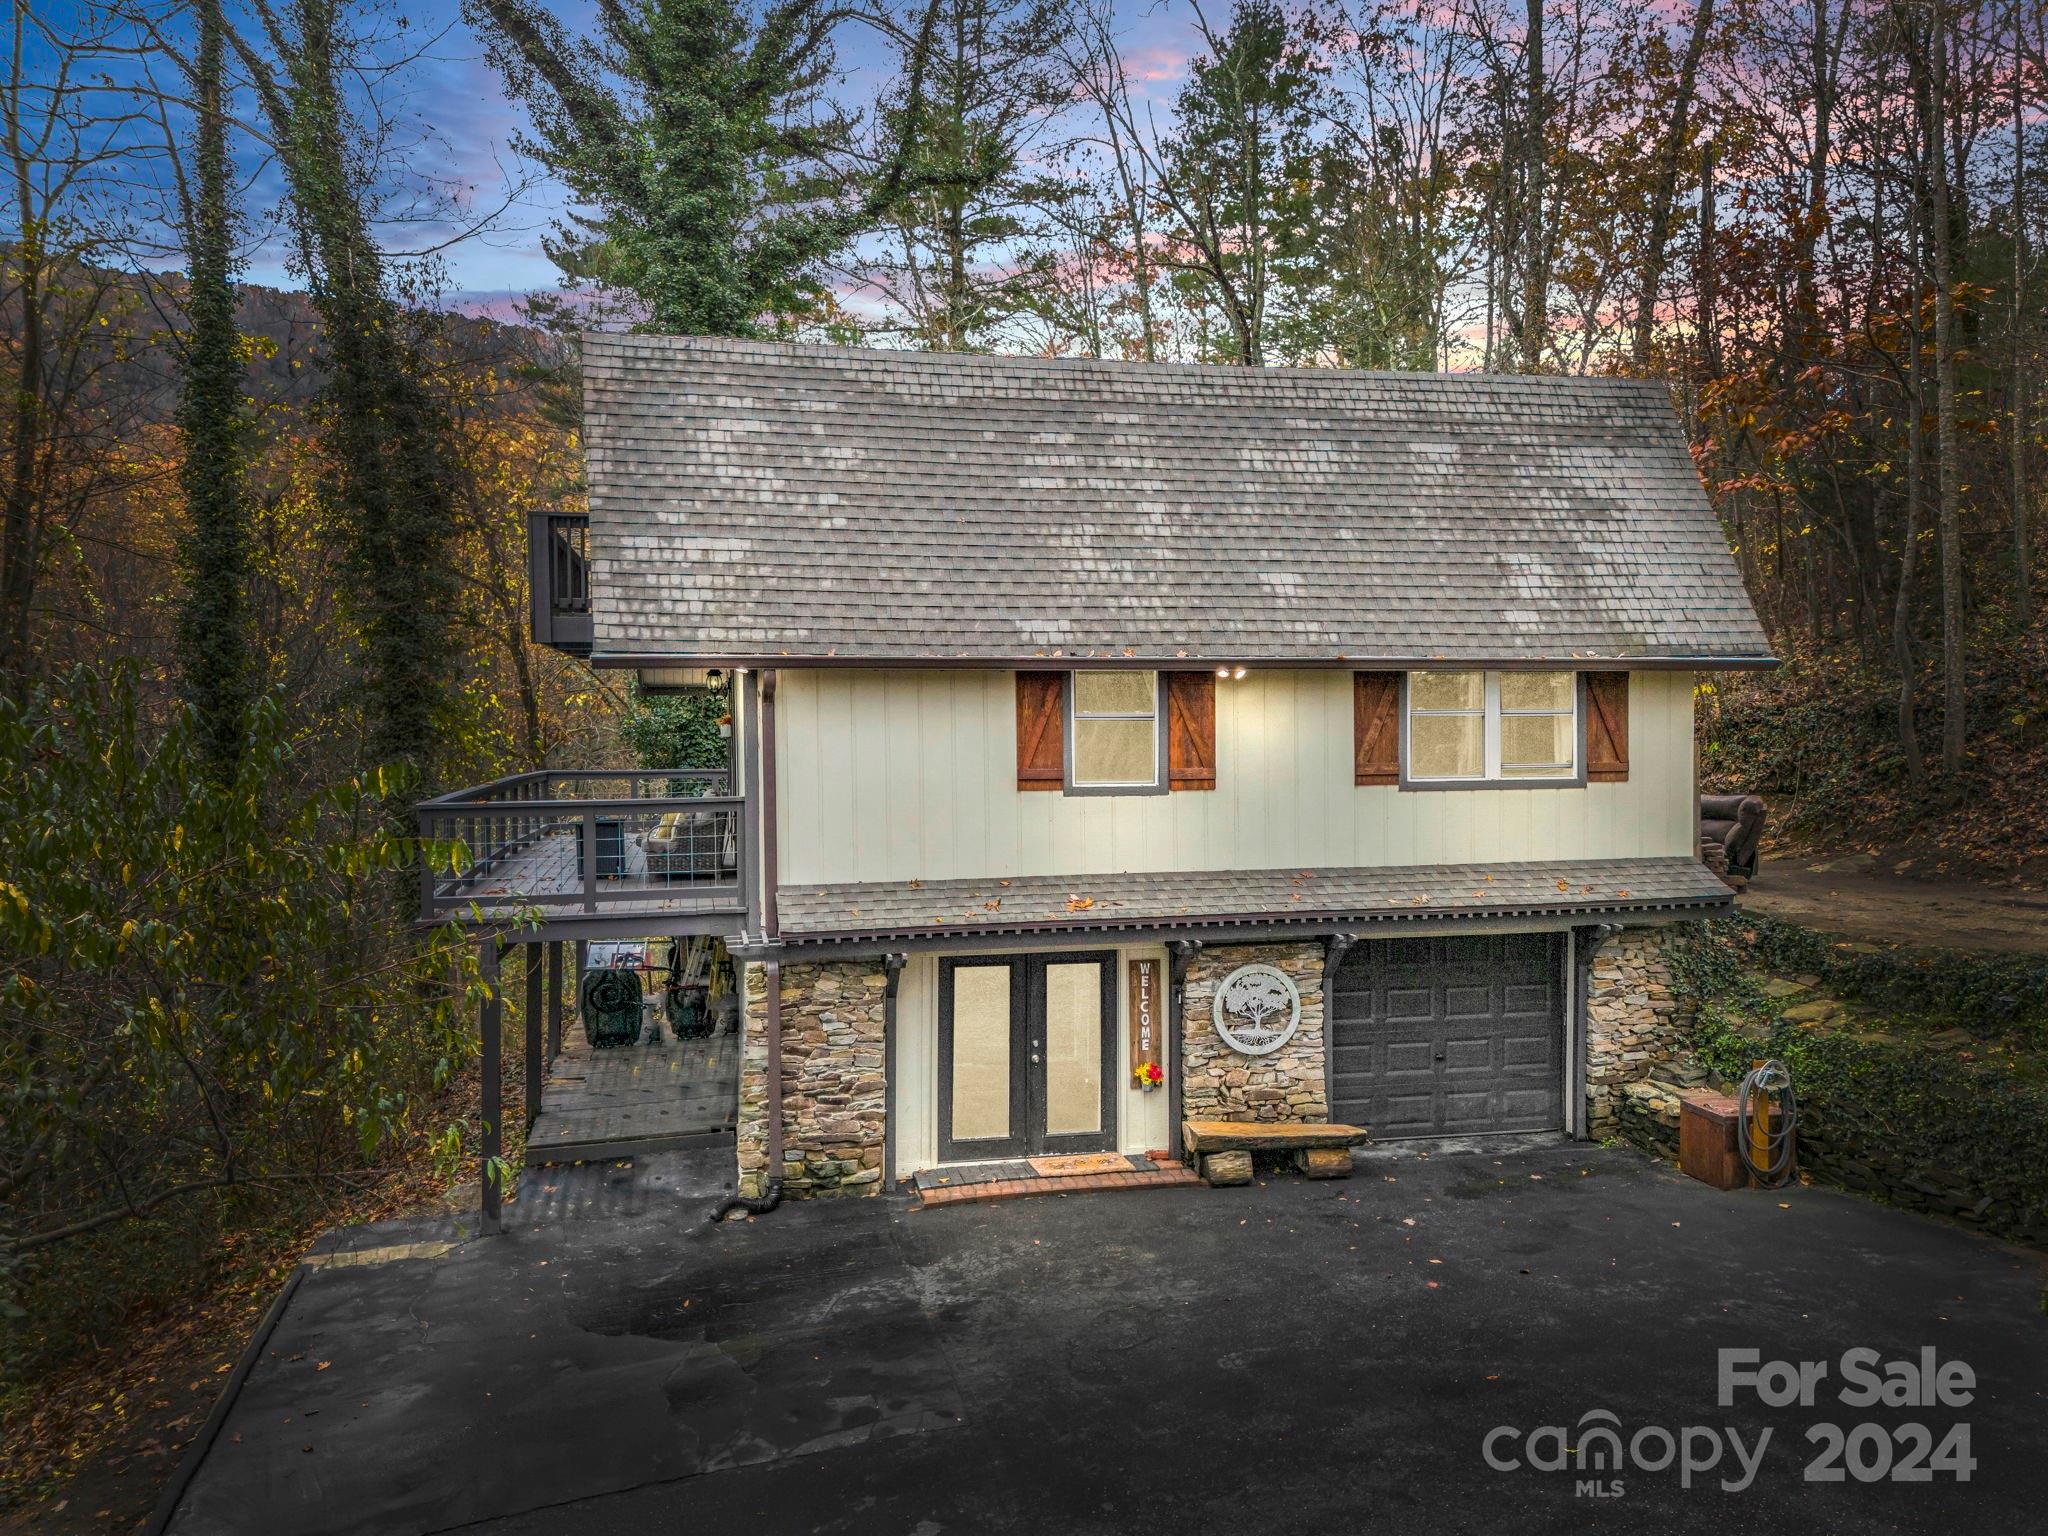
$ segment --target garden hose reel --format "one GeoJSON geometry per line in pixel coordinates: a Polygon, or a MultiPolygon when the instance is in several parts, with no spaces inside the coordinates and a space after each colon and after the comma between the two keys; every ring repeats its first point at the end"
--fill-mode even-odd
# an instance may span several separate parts
{"type": "Polygon", "coordinates": [[[1737,1152],[1757,1186],[1779,1188],[1790,1180],[1796,1166],[1797,1106],[1789,1070],[1781,1060],[1769,1059],[1756,1064],[1740,1083],[1737,1095],[1737,1152]]]}

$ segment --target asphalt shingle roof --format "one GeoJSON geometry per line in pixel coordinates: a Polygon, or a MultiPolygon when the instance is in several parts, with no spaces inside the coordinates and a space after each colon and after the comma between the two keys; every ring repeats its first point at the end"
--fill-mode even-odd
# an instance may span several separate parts
{"type": "Polygon", "coordinates": [[[1396,374],[965,356],[595,333],[583,340],[595,645],[598,657],[923,659],[994,662],[1054,656],[1267,661],[1614,658],[1756,660],[1769,649],[1660,384],[1616,379],[1396,374]]]}
{"type": "Polygon", "coordinates": [[[1473,865],[1163,872],[857,883],[782,887],[778,893],[781,932],[789,941],[884,939],[1070,929],[1197,927],[1228,923],[1354,924],[1364,929],[1394,929],[1420,919],[1537,917],[1682,911],[1695,915],[1728,909],[1732,899],[1726,886],[1695,860],[1679,856],[1473,865]]]}

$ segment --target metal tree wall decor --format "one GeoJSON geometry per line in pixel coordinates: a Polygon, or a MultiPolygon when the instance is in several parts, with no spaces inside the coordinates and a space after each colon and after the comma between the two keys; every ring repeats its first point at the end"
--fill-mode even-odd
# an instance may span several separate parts
{"type": "Polygon", "coordinates": [[[1299,991],[1292,979],[1273,965],[1251,963],[1232,972],[1216,987],[1212,1014],[1217,1033],[1231,1049],[1245,1055],[1265,1055],[1277,1050],[1292,1036],[1299,1024],[1301,1008],[1299,991]]]}

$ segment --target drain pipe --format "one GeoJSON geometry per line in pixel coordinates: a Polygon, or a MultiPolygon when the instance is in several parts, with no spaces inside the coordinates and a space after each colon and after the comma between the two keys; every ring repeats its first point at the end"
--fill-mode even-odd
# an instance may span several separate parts
{"type": "Polygon", "coordinates": [[[1570,1089],[1572,1096],[1572,1122],[1577,1140],[1590,1140],[1591,1130],[1587,1109],[1588,1033],[1590,1018],[1590,987],[1594,955],[1599,946],[1621,930],[1620,924],[1604,923],[1573,928],[1570,933],[1574,974],[1573,999],[1574,1027],[1570,1063],[1570,1089]]]}
{"type": "Polygon", "coordinates": [[[1186,974],[1190,963],[1204,945],[1198,939],[1177,939],[1168,942],[1169,960],[1168,988],[1170,1025],[1165,1038],[1169,1059],[1166,1079],[1168,1092],[1169,1149],[1177,1160],[1185,1160],[1188,1156],[1183,1129],[1183,1041],[1184,1025],[1182,1017],[1186,974]]]}
{"type": "Polygon", "coordinates": [[[897,1039],[897,1002],[900,979],[908,958],[907,952],[890,952],[882,957],[885,970],[884,1006],[884,1082],[885,1104],[882,1188],[892,1193],[896,1190],[895,1174],[896,1121],[894,1102],[897,1089],[896,1076],[897,1039]]]}
{"type": "Polygon", "coordinates": [[[708,1219],[714,1225],[736,1208],[754,1216],[766,1215],[780,1205],[783,1193],[783,1120],[780,962],[772,959],[764,962],[766,991],[764,1022],[767,1044],[767,1166],[769,1177],[761,1197],[748,1197],[736,1192],[712,1209],[708,1219]]]}

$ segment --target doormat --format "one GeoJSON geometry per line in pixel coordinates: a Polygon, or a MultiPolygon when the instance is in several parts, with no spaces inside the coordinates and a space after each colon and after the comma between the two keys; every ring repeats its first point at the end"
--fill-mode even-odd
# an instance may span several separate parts
{"type": "Polygon", "coordinates": [[[1032,1157],[1025,1160],[1038,1176],[1054,1178],[1106,1173],[1127,1173],[1133,1169],[1129,1158],[1120,1154],[1104,1152],[1098,1153],[1032,1157]]]}

